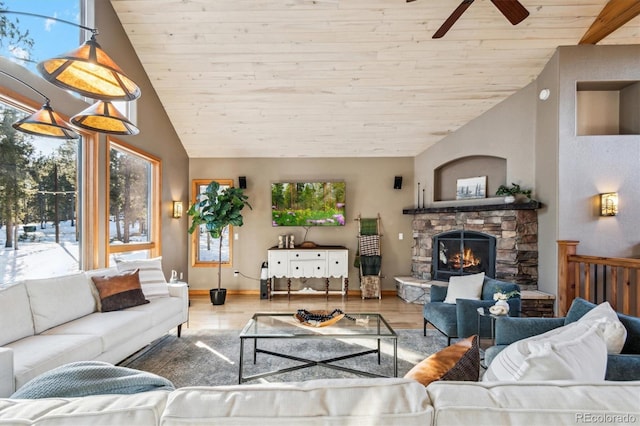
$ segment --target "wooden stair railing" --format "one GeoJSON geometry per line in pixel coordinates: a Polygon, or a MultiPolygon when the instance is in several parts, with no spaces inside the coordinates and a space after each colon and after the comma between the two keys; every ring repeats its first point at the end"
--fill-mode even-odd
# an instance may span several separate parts
{"type": "Polygon", "coordinates": [[[630,315],[638,316],[640,308],[640,259],[592,256],[576,254],[579,241],[559,240],[558,244],[558,307],[560,316],[565,316],[574,298],[581,297],[593,303],[609,302],[615,311],[630,315]]]}

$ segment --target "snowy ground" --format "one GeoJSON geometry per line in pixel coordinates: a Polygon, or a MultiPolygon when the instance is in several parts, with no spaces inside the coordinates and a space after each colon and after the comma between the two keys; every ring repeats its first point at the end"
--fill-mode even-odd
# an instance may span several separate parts
{"type": "MultiPolygon", "coordinates": [[[[52,223],[47,223],[44,229],[41,229],[39,224],[30,224],[36,226],[36,232],[35,241],[18,241],[18,249],[4,247],[6,240],[6,227],[0,228],[0,286],[27,278],[42,278],[66,274],[78,270],[79,260],[79,244],[76,240],[76,228],[71,226],[69,220],[60,224],[60,244],[55,243],[55,229],[52,223]]],[[[18,233],[23,234],[21,226],[18,233]]]]}

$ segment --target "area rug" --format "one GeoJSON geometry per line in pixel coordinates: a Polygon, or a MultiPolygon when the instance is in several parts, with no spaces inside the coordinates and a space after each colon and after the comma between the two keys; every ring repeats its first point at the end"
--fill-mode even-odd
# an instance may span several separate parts
{"type": "MultiPolygon", "coordinates": [[[[157,374],[170,380],[177,387],[231,385],[238,383],[240,342],[239,331],[192,330],[183,330],[182,337],[168,335],[124,361],[120,365],[157,374]]],[[[300,357],[315,360],[326,359],[374,348],[376,341],[363,339],[356,340],[312,339],[278,340],[264,339],[259,341],[258,347],[262,349],[293,354],[300,357]]],[[[398,337],[398,376],[402,377],[417,363],[446,346],[446,338],[436,331],[428,329],[427,336],[423,336],[423,330],[396,330],[398,337]]],[[[381,346],[382,357],[379,365],[376,353],[337,362],[335,364],[385,376],[393,376],[393,347],[390,341],[383,340],[381,346]]],[[[260,353],[253,365],[253,341],[247,339],[245,343],[243,376],[247,376],[299,365],[300,362],[260,353]]],[[[301,381],[317,378],[349,378],[361,376],[320,366],[315,366],[290,372],[253,380],[248,383],[301,381]]]]}

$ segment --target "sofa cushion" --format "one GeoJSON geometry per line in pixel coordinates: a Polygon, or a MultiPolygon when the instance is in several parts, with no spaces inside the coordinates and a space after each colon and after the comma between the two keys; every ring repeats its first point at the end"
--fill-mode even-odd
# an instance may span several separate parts
{"type": "Polygon", "coordinates": [[[90,335],[47,335],[41,334],[22,339],[6,346],[14,350],[14,365],[16,385],[16,389],[22,386],[30,380],[43,373],[66,363],[96,358],[102,351],[102,345],[99,337],[90,335]]]}
{"type": "Polygon", "coordinates": [[[150,316],[142,312],[138,312],[130,310],[107,312],[95,313],[48,330],[44,334],[53,336],[66,335],[90,335],[98,337],[102,341],[101,352],[106,352],[123,343],[130,340],[137,341],[148,329],[152,327],[150,316]]]}
{"type": "Polygon", "coordinates": [[[36,335],[50,328],[89,314],[96,311],[96,302],[91,290],[91,284],[84,273],[74,274],[51,278],[26,280],[25,283],[29,297],[36,335]]]}
{"type": "Polygon", "coordinates": [[[482,292],[482,288],[484,281],[484,272],[483,273],[460,276],[454,276],[450,277],[446,297],[443,303],[455,304],[457,298],[476,300],[480,300],[482,292]]]}
{"type": "Polygon", "coordinates": [[[546,333],[518,341],[513,343],[499,353],[491,363],[483,377],[483,381],[509,381],[566,379],[577,380],[604,380],[607,360],[606,344],[599,332],[597,325],[577,322],[572,324],[554,329],[546,333]]]}
{"type": "Polygon", "coordinates": [[[156,258],[132,260],[116,260],[117,267],[119,272],[133,271],[137,268],[140,272],[139,276],[142,290],[146,298],[163,297],[169,297],[169,292],[165,276],[162,270],[161,257],[156,258]]]}
{"type": "Polygon", "coordinates": [[[2,318],[0,330],[0,347],[6,344],[34,334],[34,325],[28,296],[26,288],[23,283],[18,283],[2,289],[0,289],[0,314],[2,318]]]}
{"type": "Polygon", "coordinates": [[[254,424],[279,426],[309,424],[310,419],[316,425],[363,425],[368,424],[391,425],[418,425],[423,426],[431,424],[433,408],[429,404],[424,387],[412,380],[389,378],[362,379],[328,379],[299,382],[209,387],[184,387],[171,393],[162,419],[163,426],[192,424],[213,425],[235,425],[254,424]]]}
{"type": "Polygon", "coordinates": [[[50,426],[67,425],[155,425],[160,424],[160,419],[170,392],[162,391],[153,391],[129,395],[98,395],[79,398],[51,398],[34,400],[14,399],[0,399],[0,423],[10,425],[30,425],[34,424],[50,426]]]}
{"type": "Polygon", "coordinates": [[[428,386],[426,391],[435,409],[434,425],[543,425],[616,424],[636,424],[640,416],[640,405],[637,400],[640,393],[640,382],[601,382],[594,384],[561,381],[549,382],[454,382],[437,381],[428,386]]]}
{"type": "Polygon", "coordinates": [[[139,272],[138,269],[121,274],[108,276],[92,276],[91,278],[98,292],[100,300],[100,308],[101,312],[105,312],[116,311],[148,303],[142,291],[139,278],[139,272]]]}
{"type": "Polygon", "coordinates": [[[147,317],[151,319],[151,324],[154,326],[161,324],[169,318],[182,313],[184,301],[178,297],[170,297],[166,298],[152,298],[148,304],[138,306],[128,309],[128,311],[142,312],[147,317]]]}
{"type": "Polygon", "coordinates": [[[480,366],[478,340],[478,336],[471,336],[445,348],[437,353],[433,354],[413,367],[403,378],[415,380],[425,386],[434,381],[441,380],[476,381],[479,379],[479,370],[480,366]]]}

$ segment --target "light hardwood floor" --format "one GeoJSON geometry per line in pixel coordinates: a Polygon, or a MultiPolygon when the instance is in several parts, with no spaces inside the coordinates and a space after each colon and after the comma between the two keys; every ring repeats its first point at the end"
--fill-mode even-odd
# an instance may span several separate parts
{"type": "Polygon", "coordinates": [[[292,295],[290,302],[286,296],[279,295],[270,300],[261,300],[258,295],[228,295],[225,305],[212,305],[208,296],[192,295],[190,301],[188,329],[203,329],[234,330],[242,329],[255,312],[289,312],[293,313],[299,309],[318,310],[332,310],[338,308],[347,313],[366,312],[381,313],[394,329],[421,329],[423,325],[422,305],[407,303],[395,296],[383,296],[382,300],[374,299],[364,299],[351,296],[345,301],[341,296],[330,296],[328,301],[325,296],[315,295],[292,295]]]}

